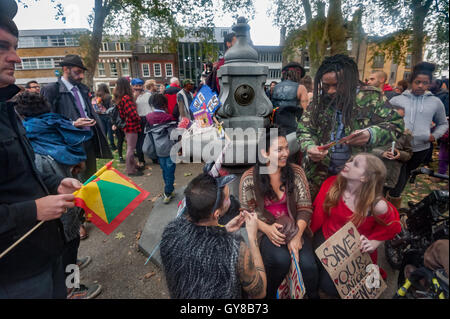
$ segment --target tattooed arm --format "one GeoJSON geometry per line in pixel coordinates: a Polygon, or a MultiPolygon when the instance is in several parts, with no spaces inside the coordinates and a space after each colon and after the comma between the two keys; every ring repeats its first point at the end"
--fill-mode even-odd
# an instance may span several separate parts
{"type": "Polygon", "coordinates": [[[257,241],[257,219],[256,214],[251,214],[246,211],[246,225],[249,241],[249,247],[243,242],[241,242],[238,263],[238,271],[243,290],[252,298],[258,299],[259,298],[264,298],[266,295],[267,280],[264,266],[257,241]]]}

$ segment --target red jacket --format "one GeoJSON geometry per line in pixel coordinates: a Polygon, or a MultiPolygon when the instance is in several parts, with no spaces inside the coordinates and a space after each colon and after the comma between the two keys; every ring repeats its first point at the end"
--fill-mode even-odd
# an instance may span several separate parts
{"type": "Polygon", "coordinates": [[[383,88],[383,92],[388,91],[393,91],[392,87],[388,84],[386,83],[383,88]]]}
{"type": "Polygon", "coordinates": [[[169,114],[173,114],[174,109],[177,104],[177,93],[182,89],[179,86],[173,83],[174,84],[171,84],[169,88],[165,90],[164,94],[168,100],[168,112],[169,114]]]}
{"type": "MultiPolygon", "coordinates": [[[[330,237],[347,223],[351,218],[353,213],[346,205],[341,198],[337,206],[332,208],[329,215],[324,211],[323,206],[327,193],[335,181],[338,176],[333,176],[324,181],[316,198],[313,205],[314,209],[311,219],[310,227],[313,233],[321,229],[326,240],[330,237]]],[[[377,217],[388,225],[379,224],[373,216],[368,216],[364,221],[357,229],[359,233],[365,236],[370,240],[374,240],[383,241],[392,239],[395,235],[401,231],[401,226],[397,209],[388,201],[388,212],[377,217]]],[[[377,251],[376,250],[370,255],[375,265],[377,262],[377,251]]]]}
{"type": "Polygon", "coordinates": [[[118,109],[119,111],[120,117],[126,121],[126,125],[123,130],[128,133],[137,133],[141,132],[140,118],[138,114],[136,105],[129,95],[124,95],[122,99],[118,105],[118,109]]]}

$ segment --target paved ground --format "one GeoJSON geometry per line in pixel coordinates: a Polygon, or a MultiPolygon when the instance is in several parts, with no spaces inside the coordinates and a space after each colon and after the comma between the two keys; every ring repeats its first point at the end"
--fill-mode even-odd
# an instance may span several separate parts
{"type": "MultiPolygon", "coordinates": [[[[114,232],[107,236],[91,224],[87,224],[89,238],[81,242],[79,256],[89,255],[93,258],[90,265],[81,271],[81,282],[86,284],[94,282],[99,283],[103,286],[103,292],[97,297],[102,299],[121,298],[127,298],[136,299],[140,298],[157,299],[169,298],[162,271],[150,262],[144,265],[147,259],[138,249],[138,239],[151,212],[155,198],[161,194],[164,186],[159,165],[149,164],[150,169],[146,170],[144,176],[134,178],[135,183],[150,192],[149,196],[114,232]]],[[[194,177],[202,171],[203,164],[178,164],[176,171],[176,188],[186,185],[194,177]]],[[[382,298],[391,298],[395,292],[397,273],[394,273],[384,259],[384,252],[382,247],[379,252],[380,264],[389,274],[388,289],[383,293],[382,298]]],[[[123,165],[115,165],[118,169],[123,170],[123,165]]]]}
{"type": "MultiPolygon", "coordinates": [[[[138,185],[150,192],[149,197],[112,233],[108,236],[103,233],[92,224],[87,224],[89,237],[81,242],[79,256],[88,255],[92,257],[92,262],[85,269],[81,270],[81,283],[88,283],[97,282],[103,286],[103,292],[97,297],[106,299],[115,298],[157,298],[161,299],[168,298],[167,288],[161,271],[150,262],[144,265],[147,259],[138,249],[137,242],[141,232],[153,207],[152,199],[162,193],[164,185],[159,165],[149,164],[151,170],[146,170],[144,176],[132,178],[138,185]]],[[[176,170],[176,188],[186,184],[202,171],[203,164],[179,164],[176,170]],[[191,176],[184,176],[185,173],[191,173],[191,176]]],[[[121,169],[120,165],[116,167],[121,169]]]]}

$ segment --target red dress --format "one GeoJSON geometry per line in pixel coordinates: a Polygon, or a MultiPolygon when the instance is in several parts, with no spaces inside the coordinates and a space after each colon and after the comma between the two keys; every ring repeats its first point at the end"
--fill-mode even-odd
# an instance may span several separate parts
{"type": "MultiPolygon", "coordinates": [[[[323,206],[328,191],[336,180],[337,176],[333,176],[324,181],[316,198],[313,204],[314,210],[311,219],[310,227],[313,233],[321,229],[326,240],[347,223],[351,219],[353,212],[347,206],[341,198],[337,206],[330,209],[330,216],[324,211],[323,206]]],[[[379,220],[383,221],[386,225],[377,222],[372,215],[365,218],[362,224],[357,228],[358,232],[366,237],[370,240],[374,240],[383,241],[392,239],[395,235],[401,231],[401,225],[398,212],[391,203],[387,202],[388,206],[388,212],[376,216],[379,220]]],[[[377,251],[376,250],[370,255],[375,265],[377,262],[377,251]]],[[[384,271],[381,271],[384,279],[385,277],[384,271]]]]}

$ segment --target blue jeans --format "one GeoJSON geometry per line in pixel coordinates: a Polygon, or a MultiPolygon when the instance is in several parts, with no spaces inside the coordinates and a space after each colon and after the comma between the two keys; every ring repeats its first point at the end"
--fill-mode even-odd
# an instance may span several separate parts
{"type": "Polygon", "coordinates": [[[0,299],[66,299],[67,295],[67,289],[65,285],[65,278],[61,255],[41,273],[32,277],[9,284],[4,285],[0,285],[0,299]]]}
{"type": "Polygon", "coordinates": [[[168,157],[158,157],[159,163],[162,170],[163,179],[165,183],[165,186],[164,191],[166,195],[170,195],[174,190],[175,173],[176,165],[170,158],[170,156],[168,157]]]}

